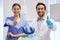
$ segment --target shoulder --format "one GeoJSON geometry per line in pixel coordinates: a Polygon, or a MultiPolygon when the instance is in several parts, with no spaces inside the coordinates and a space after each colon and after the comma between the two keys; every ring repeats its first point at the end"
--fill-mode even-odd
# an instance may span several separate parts
{"type": "Polygon", "coordinates": [[[6,17],[5,21],[6,20],[13,20],[13,16],[9,17],[6,17]]]}

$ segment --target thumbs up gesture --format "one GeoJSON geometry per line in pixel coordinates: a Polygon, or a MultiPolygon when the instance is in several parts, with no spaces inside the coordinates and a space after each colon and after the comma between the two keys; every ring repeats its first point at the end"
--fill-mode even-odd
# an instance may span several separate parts
{"type": "Polygon", "coordinates": [[[49,28],[52,28],[53,26],[53,24],[50,20],[48,16],[47,15],[47,19],[46,22],[49,28]]]}

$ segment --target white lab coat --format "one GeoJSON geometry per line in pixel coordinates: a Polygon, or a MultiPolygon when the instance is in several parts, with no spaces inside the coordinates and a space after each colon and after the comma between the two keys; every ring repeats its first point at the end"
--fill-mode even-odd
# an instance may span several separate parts
{"type": "Polygon", "coordinates": [[[55,20],[51,20],[51,21],[53,24],[53,28],[52,29],[48,28],[46,21],[47,20],[43,21],[43,22],[40,27],[40,31],[38,28],[37,20],[36,19],[33,23],[33,26],[35,29],[34,37],[35,36],[42,38],[42,40],[51,40],[50,37],[50,33],[53,29],[54,32],[56,29],[56,25],[54,21],[55,20]]]}

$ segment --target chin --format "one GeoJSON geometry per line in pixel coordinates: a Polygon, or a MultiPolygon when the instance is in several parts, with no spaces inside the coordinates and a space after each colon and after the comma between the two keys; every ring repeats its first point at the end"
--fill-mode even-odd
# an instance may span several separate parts
{"type": "Polygon", "coordinates": [[[45,15],[40,15],[38,16],[43,17],[45,15]]]}

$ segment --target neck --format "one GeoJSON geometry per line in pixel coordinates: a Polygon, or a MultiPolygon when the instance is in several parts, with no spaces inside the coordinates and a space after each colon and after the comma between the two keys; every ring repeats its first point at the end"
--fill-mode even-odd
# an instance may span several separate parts
{"type": "Polygon", "coordinates": [[[44,16],[40,17],[42,16],[40,16],[37,18],[41,20],[44,16]]]}
{"type": "Polygon", "coordinates": [[[15,17],[20,18],[20,16],[18,15],[14,15],[14,19],[15,17]]]}

